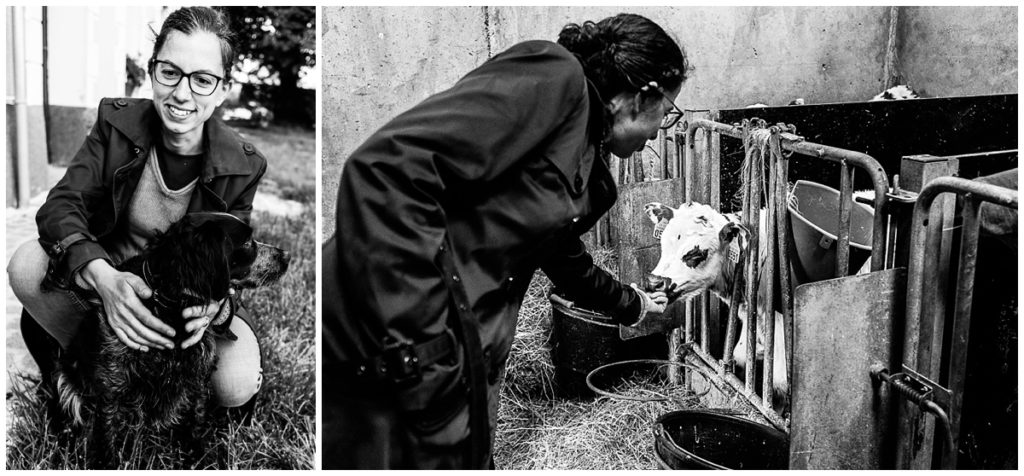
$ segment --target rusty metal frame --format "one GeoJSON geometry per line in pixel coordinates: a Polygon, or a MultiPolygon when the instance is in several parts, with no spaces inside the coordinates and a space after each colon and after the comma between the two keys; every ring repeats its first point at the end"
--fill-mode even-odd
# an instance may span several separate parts
{"type": "MultiPolygon", "coordinates": [[[[937,382],[946,381],[953,398],[946,410],[950,420],[949,429],[955,445],[959,435],[960,417],[966,367],[966,357],[972,306],[974,281],[982,201],[1018,210],[1018,191],[958,177],[938,177],[929,182],[921,191],[914,206],[907,288],[906,321],[903,361],[905,366],[913,365],[919,373],[937,382]],[[929,226],[929,216],[933,202],[942,193],[955,193],[963,200],[959,215],[963,218],[957,276],[949,367],[944,379],[939,379],[937,362],[941,359],[943,349],[934,347],[935,335],[943,331],[936,328],[934,317],[924,310],[924,303],[935,300],[935,286],[925,286],[925,275],[935,273],[936,260],[926,259],[927,253],[936,244],[934,236],[941,232],[941,226],[929,226]]],[[[921,421],[923,414],[914,404],[905,403],[900,406],[898,432],[897,467],[905,469],[930,469],[932,462],[932,438],[934,426],[921,421]]],[[[941,458],[941,468],[951,469],[956,467],[956,452],[946,447],[941,458]]]]}
{"type": "MultiPolygon", "coordinates": [[[[850,212],[852,207],[853,167],[863,169],[871,180],[875,194],[871,263],[871,271],[885,269],[887,254],[886,238],[888,177],[879,163],[867,154],[809,142],[779,126],[770,127],[767,196],[771,206],[767,207],[770,221],[767,225],[769,243],[768,262],[780,279],[788,375],[792,379],[793,313],[790,279],[787,266],[781,270],[778,263],[789,263],[787,238],[791,233],[788,220],[785,197],[788,193],[788,156],[783,151],[839,163],[841,167],[840,214],[838,231],[837,272],[842,276],[848,274],[849,260],[850,212]]],[[[772,366],[774,338],[774,325],[766,326],[763,381],[761,396],[754,391],[757,313],[757,280],[747,279],[747,300],[748,363],[744,382],[734,376],[732,358],[739,288],[733,290],[722,360],[716,359],[708,352],[708,315],[703,306],[694,306],[699,311],[701,334],[699,343],[695,341],[691,308],[688,304],[684,346],[700,361],[712,368],[722,381],[744,397],[761,415],[777,428],[788,431],[788,422],[772,408],[772,366]]],[[[676,156],[676,169],[687,176],[686,194],[688,199],[694,199],[697,190],[707,195],[717,188],[719,176],[705,173],[700,178],[703,186],[696,187],[695,138],[697,129],[705,132],[705,161],[711,161],[712,137],[724,135],[743,140],[745,149],[752,122],[746,120],[740,125],[731,125],[694,117],[676,130],[676,148],[686,150],[676,156]]],[[[755,199],[744,204],[744,218],[750,223],[759,225],[760,197],[759,182],[744,177],[744,187],[754,187],[753,193],[744,194],[755,199]]],[[[757,233],[761,230],[754,224],[753,239],[749,251],[750,257],[741,257],[741,264],[746,260],[746,276],[756,276],[758,263],[757,233]]],[[[703,171],[718,170],[719,163],[701,165],[703,171]]],[[[711,204],[710,197],[703,196],[705,203],[711,204]]],[[[766,308],[775,308],[772,301],[766,308]]],[[[773,299],[773,294],[767,294],[769,300],[773,299]]]]}

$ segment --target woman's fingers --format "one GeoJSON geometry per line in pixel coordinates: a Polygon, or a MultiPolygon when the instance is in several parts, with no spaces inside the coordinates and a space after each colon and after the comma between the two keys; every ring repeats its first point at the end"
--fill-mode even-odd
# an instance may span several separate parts
{"type": "Polygon", "coordinates": [[[202,317],[212,318],[220,308],[220,301],[212,300],[204,305],[189,307],[183,310],[182,317],[186,319],[192,319],[202,317]]]}
{"type": "Polygon", "coordinates": [[[194,319],[186,323],[186,331],[192,334],[182,343],[181,349],[185,349],[197,343],[205,335],[205,330],[208,326],[211,319],[203,317],[203,318],[194,319]]]}
{"type": "Polygon", "coordinates": [[[124,343],[128,347],[140,351],[144,352],[148,352],[149,348],[146,346],[138,342],[135,338],[129,337],[128,332],[119,327],[112,326],[115,336],[124,343]]]}

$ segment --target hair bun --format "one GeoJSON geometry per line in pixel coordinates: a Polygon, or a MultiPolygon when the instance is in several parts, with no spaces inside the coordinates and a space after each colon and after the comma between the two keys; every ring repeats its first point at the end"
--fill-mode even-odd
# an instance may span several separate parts
{"type": "Polygon", "coordinates": [[[570,24],[565,26],[558,36],[558,43],[585,60],[597,54],[602,53],[606,46],[606,35],[598,25],[591,21],[586,21],[582,25],[576,24],[570,24]]]}

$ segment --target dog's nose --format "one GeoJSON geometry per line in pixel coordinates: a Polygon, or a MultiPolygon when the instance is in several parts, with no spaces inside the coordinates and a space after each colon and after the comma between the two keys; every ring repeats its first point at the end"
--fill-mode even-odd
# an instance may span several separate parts
{"type": "Polygon", "coordinates": [[[671,288],[672,282],[670,278],[660,276],[652,274],[647,274],[645,291],[649,292],[666,291],[671,288]]]}

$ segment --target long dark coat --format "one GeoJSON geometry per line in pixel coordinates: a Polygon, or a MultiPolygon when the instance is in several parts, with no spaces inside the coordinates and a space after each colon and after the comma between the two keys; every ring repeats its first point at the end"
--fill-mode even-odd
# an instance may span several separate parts
{"type": "Polygon", "coordinates": [[[554,284],[579,303],[607,312],[624,325],[637,321],[642,306],[636,293],[594,265],[580,238],[615,203],[616,187],[599,143],[606,126],[603,104],[575,56],[559,45],[544,40],[517,44],[474,69],[449,89],[431,97],[387,123],[356,150],[345,163],[339,187],[336,235],[323,246],[323,344],[325,392],[325,467],[443,467],[461,464],[437,455],[465,443],[465,405],[439,404],[465,388],[460,378],[462,363],[426,367],[420,384],[394,392],[368,393],[330,370],[340,363],[360,361],[380,354],[385,336],[400,342],[424,342],[445,332],[457,319],[450,305],[453,291],[464,288],[473,317],[478,320],[490,388],[492,435],[498,382],[509,353],[521,304],[533,273],[540,267],[554,284]],[[457,272],[447,277],[438,265],[440,250],[449,243],[457,272]],[[424,432],[419,420],[426,418],[432,431],[424,432]]]}

